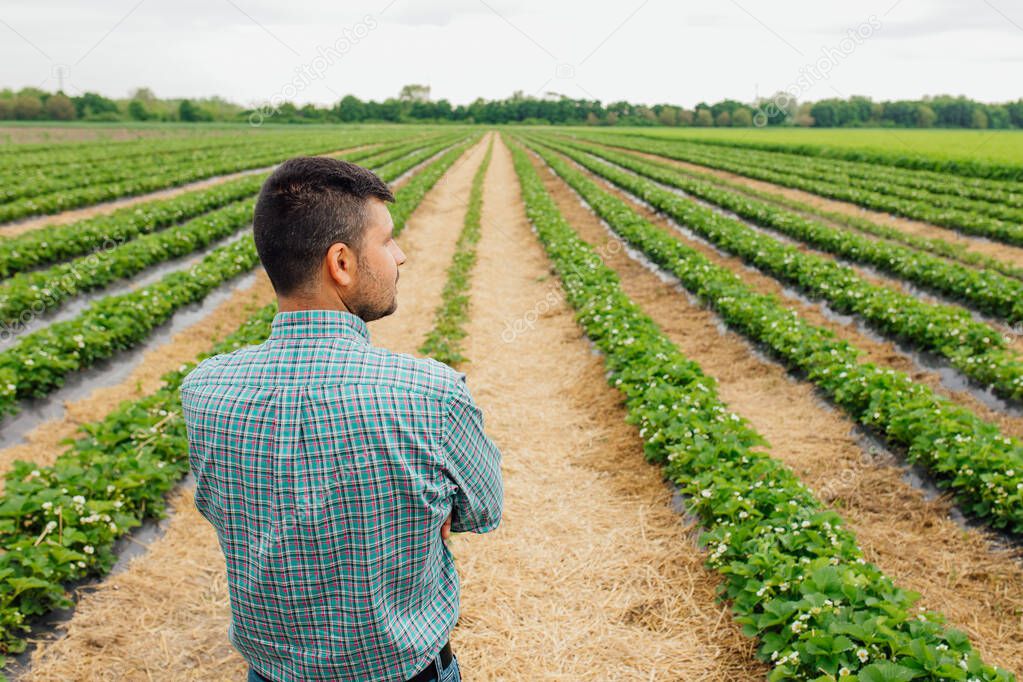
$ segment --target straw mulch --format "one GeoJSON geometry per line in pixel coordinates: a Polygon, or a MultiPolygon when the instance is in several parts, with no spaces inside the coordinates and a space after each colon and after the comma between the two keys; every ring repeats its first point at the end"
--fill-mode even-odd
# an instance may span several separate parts
{"type": "Polygon", "coordinates": [[[725,605],[715,601],[717,578],[703,567],[703,555],[695,546],[695,534],[669,506],[670,495],[656,468],[645,463],[636,431],[624,423],[619,394],[605,384],[601,359],[593,354],[565,305],[556,301],[560,286],[549,274],[547,260],[525,221],[507,148],[497,145],[484,196],[482,239],[473,284],[472,313],[467,345],[469,385],[486,413],[488,431],[502,449],[505,484],[505,512],[500,528],[486,536],[459,535],[452,544],[462,579],[462,614],[451,641],[468,680],[538,679],[589,680],[762,680],[766,670],[753,656],[753,642],[740,634],[725,605]],[[531,319],[536,322],[516,340],[501,332],[517,319],[531,319]]]}

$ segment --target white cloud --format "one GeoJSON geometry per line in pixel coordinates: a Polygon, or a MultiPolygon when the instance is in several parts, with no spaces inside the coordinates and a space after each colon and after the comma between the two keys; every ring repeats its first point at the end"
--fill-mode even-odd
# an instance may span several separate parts
{"type": "Polygon", "coordinates": [[[951,0],[866,0],[861,3],[821,3],[808,0],[728,0],[717,4],[655,0],[602,4],[572,0],[436,0],[432,2],[304,0],[288,3],[265,0],[145,0],[98,0],[85,4],[65,0],[7,1],[0,15],[0,85],[56,87],[53,64],[67,64],[70,87],[121,97],[138,85],[149,85],[161,96],[223,96],[247,104],[272,97],[319,53],[371,17],[375,26],[295,97],[300,102],[328,103],[349,92],[368,99],[394,96],[404,83],[430,83],[434,95],[462,104],[478,96],[497,99],[520,89],[529,94],[555,91],[578,97],[687,105],[729,97],[748,101],[757,91],[766,95],[793,82],[804,68],[874,14],[882,27],[804,94],[810,99],[857,93],[884,99],[948,92],[994,101],[1018,98],[1018,51],[1023,12],[1005,0],[964,4],[951,0]]]}

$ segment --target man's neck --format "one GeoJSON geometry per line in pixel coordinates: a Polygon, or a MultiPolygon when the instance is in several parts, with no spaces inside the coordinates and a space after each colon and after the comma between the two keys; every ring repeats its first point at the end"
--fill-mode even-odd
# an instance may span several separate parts
{"type": "Polygon", "coordinates": [[[332,310],[351,313],[351,312],[341,299],[326,297],[312,297],[296,296],[278,296],[278,310],[281,312],[294,312],[308,310],[332,310]]]}

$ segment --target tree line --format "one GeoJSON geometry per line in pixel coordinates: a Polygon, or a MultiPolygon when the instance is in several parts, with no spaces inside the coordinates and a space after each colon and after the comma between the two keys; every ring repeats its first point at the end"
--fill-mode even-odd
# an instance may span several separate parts
{"type": "Polygon", "coordinates": [[[799,103],[784,93],[749,103],[728,99],[711,104],[699,103],[693,109],[669,104],[644,105],[621,101],[604,104],[598,100],[576,99],[550,92],[546,97],[530,97],[518,92],[506,99],[490,100],[479,98],[468,104],[454,105],[446,99],[431,100],[428,85],[407,85],[398,96],[378,101],[347,95],[331,106],[297,105],[291,102],[248,108],[216,97],[201,99],[159,99],[147,88],[136,89],[127,99],[115,100],[93,92],[70,96],[62,92],[51,93],[35,88],[0,90],[0,120],[240,122],[303,123],[442,122],[494,124],[512,123],[609,126],[736,127],[765,126],[944,128],[1002,129],[1023,128],[1023,100],[997,104],[983,103],[961,96],[938,95],[915,100],[877,101],[861,96],[799,103]]]}

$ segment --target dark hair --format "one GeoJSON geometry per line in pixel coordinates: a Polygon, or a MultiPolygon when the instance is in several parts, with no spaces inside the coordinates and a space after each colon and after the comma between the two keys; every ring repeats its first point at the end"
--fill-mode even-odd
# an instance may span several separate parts
{"type": "Polygon", "coordinates": [[[342,160],[322,157],[295,157],[281,164],[263,184],[256,205],[253,224],[254,239],[259,257],[277,293],[287,295],[309,282],[331,245],[340,242],[357,249],[363,236],[367,200],[372,197],[385,201],[393,201],[394,197],[388,185],[372,172],[362,167],[342,160]]]}

